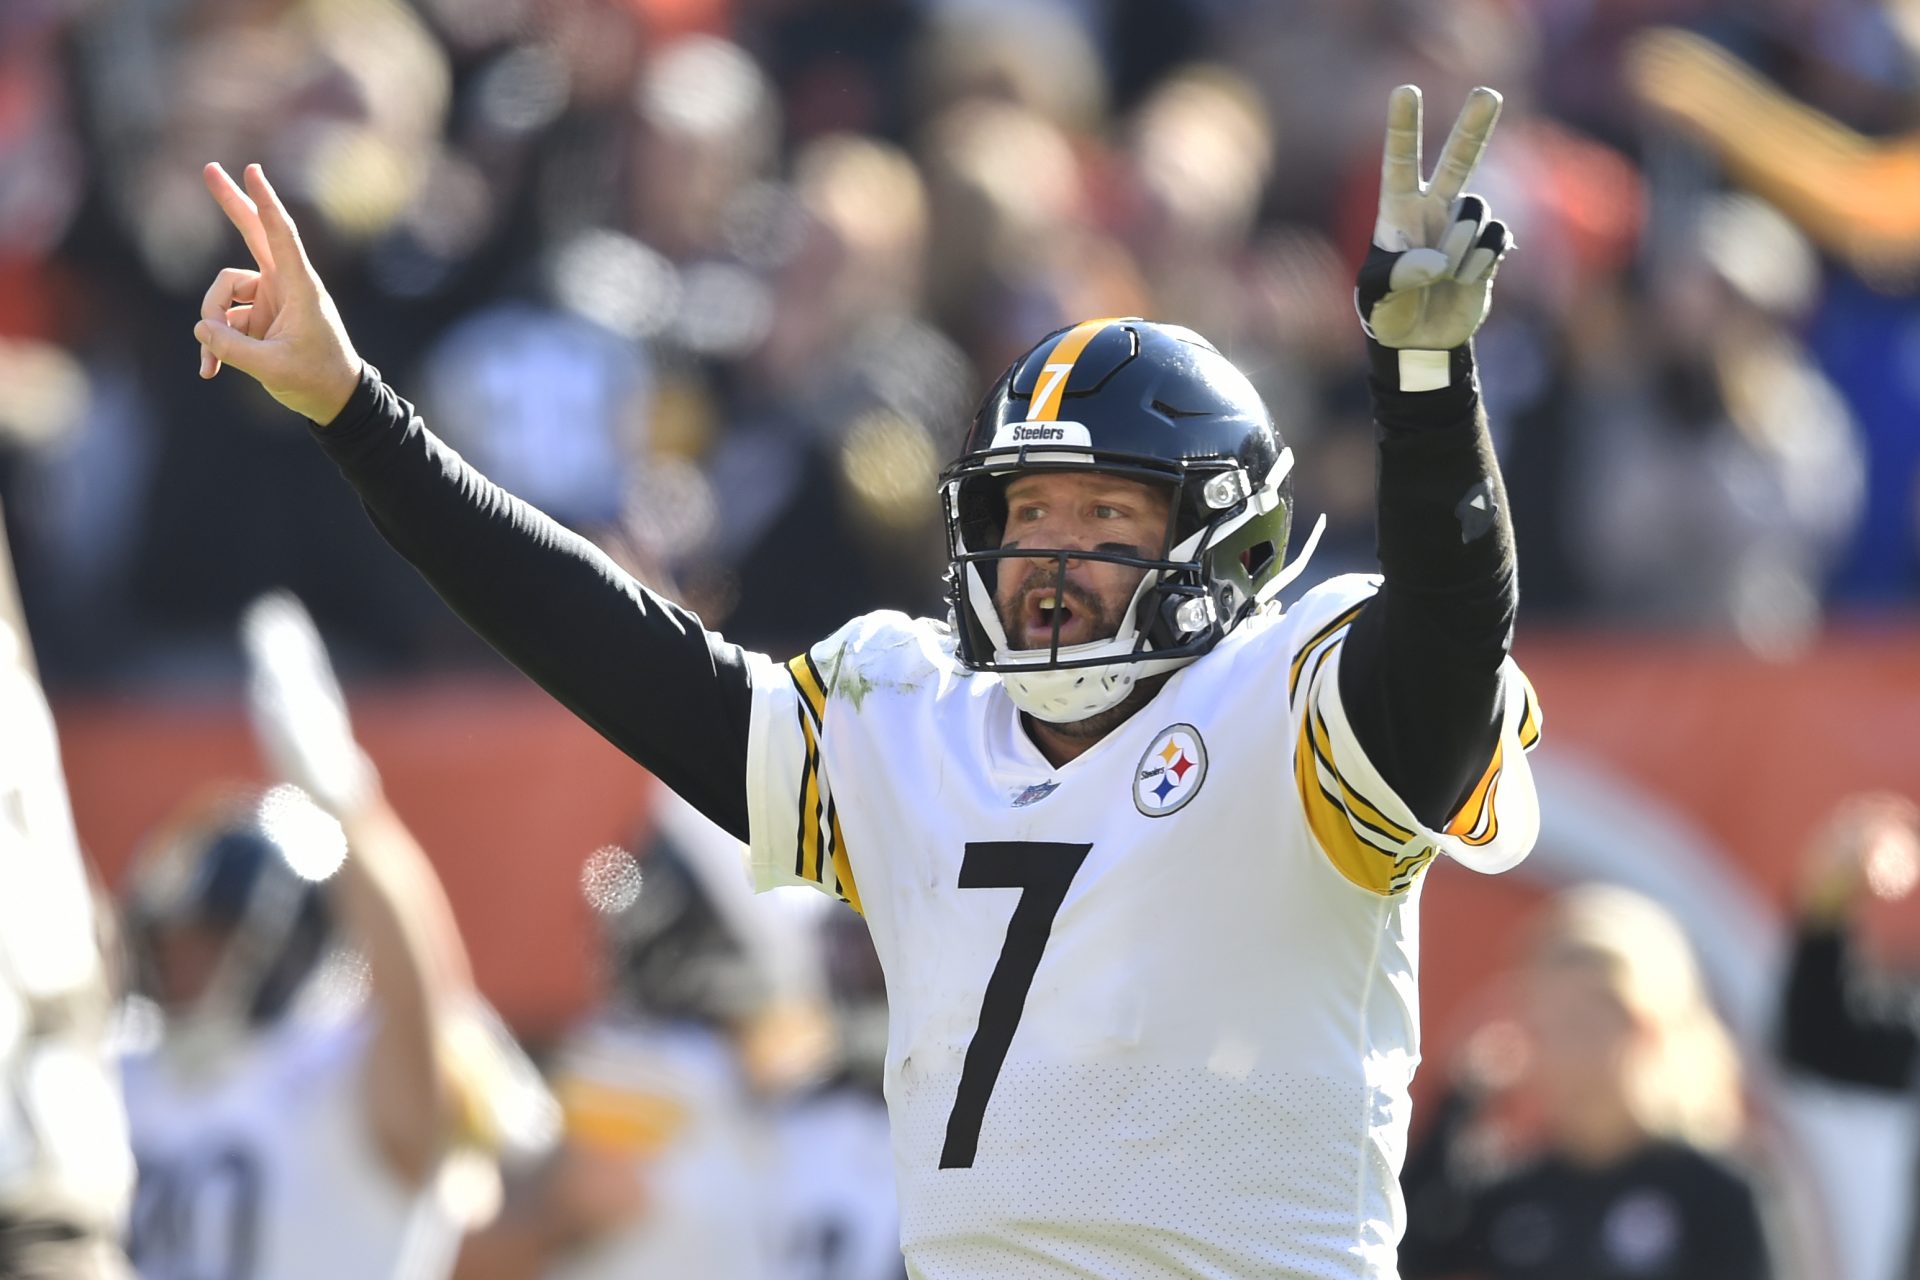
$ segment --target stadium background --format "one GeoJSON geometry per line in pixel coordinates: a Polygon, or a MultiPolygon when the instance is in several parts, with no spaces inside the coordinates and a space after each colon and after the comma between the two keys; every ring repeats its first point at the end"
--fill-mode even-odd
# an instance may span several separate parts
{"type": "MultiPolygon", "coordinates": [[[[1803,843],[1836,800],[1868,786],[1920,794],[1920,203],[1896,164],[1862,177],[1770,126],[1776,164],[1753,161],[1750,134],[1810,106],[1908,158],[1920,100],[1918,7],[1851,0],[1259,0],[992,3],[987,0],[122,0],[26,0],[0,9],[0,483],[37,650],[55,701],[81,835],[111,883],[151,825],[209,779],[258,774],[240,710],[234,615],[268,585],[298,591],[335,647],[367,745],[447,882],[486,995],[538,1046],[591,999],[590,942],[577,871],[590,851],[643,833],[652,799],[637,770],[474,642],[377,537],[301,431],[240,376],[194,381],[191,325],[205,281],[243,252],[199,187],[199,163],[263,160],[290,201],[360,349],[483,469],[675,590],[738,641],[784,656],[863,608],[935,609],[942,550],[931,481],[989,376],[1042,331],[1089,314],[1145,314],[1203,330],[1257,380],[1300,458],[1299,509],[1331,520],[1314,577],[1370,563],[1371,440],[1348,283],[1369,231],[1385,92],[1404,80],[1426,87],[1432,147],[1468,85],[1499,86],[1508,108],[1477,184],[1518,236],[1479,350],[1519,531],[1525,595],[1518,650],[1545,702],[1543,849],[1518,875],[1488,882],[1442,866],[1426,898],[1428,1089],[1549,890],[1592,876],[1644,887],[1682,916],[1747,1053],[1768,1169],[1816,1275],[1883,1275],[1909,1208],[1906,1107],[1787,1082],[1770,1058],[1770,1018],[1803,843]],[[1705,34],[1756,69],[1751,83],[1646,32],[1666,24],[1705,34]]],[[[1886,905],[1869,931],[1882,959],[1920,963],[1920,914],[1886,905]]]]}

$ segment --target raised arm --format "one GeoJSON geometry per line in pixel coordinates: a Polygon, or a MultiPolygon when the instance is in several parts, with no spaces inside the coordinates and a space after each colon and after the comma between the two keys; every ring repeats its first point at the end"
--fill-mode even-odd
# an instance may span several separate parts
{"type": "Polygon", "coordinates": [[[1854,915],[1868,896],[1891,897],[1910,891],[1916,858],[1920,856],[1920,813],[1911,802],[1893,795],[1870,794],[1851,797],[1836,809],[1809,851],[1794,948],[1783,988],[1780,1015],[1780,1052],[1789,1065],[1841,1083],[1894,1091],[1911,1088],[1920,1058],[1920,993],[1910,984],[1876,983],[1865,974],[1854,951],[1854,915]]]}
{"type": "Polygon", "coordinates": [[[1378,222],[1355,294],[1372,362],[1370,382],[1378,431],[1378,550],[1385,582],[1352,625],[1340,673],[1342,698],[1356,736],[1383,778],[1426,824],[1444,827],[1486,771],[1500,733],[1503,666],[1510,644],[1518,597],[1511,520],[1478,392],[1470,340],[1489,310],[1493,274],[1510,245],[1508,232],[1477,196],[1462,193],[1498,118],[1501,98],[1489,88],[1474,89],[1455,125],[1430,184],[1420,174],[1421,98],[1413,86],[1401,86],[1391,96],[1378,222]]]}
{"type": "Polygon", "coordinates": [[[206,167],[207,186],[244,238],[257,267],[222,270],[207,293],[197,328],[203,378],[230,364],[254,377],[277,401],[312,421],[317,438],[359,493],[376,526],[465,621],[542,687],[730,833],[746,838],[745,768],[750,692],[745,654],[704,629],[695,616],[647,590],[589,543],[491,483],[429,432],[417,414],[356,354],[326,290],[304,254],[294,225],[258,165],[248,166],[244,191],[217,165],[206,167]]]}
{"type": "Polygon", "coordinates": [[[300,787],[344,828],[348,854],[328,887],[348,936],[367,962],[376,1025],[363,1069],[362,1096],[371,1130],[390,1168],[403,1180],[418,1186],[433,1173],[455,1137],[460,1117],[452,1028],[474,997],[467,955],[442,886],[425,853],[381,792],[376,774],[352,735],[346,709],[321,641],[300,603],[285,594],[264,597],[249,607],[241,630],[251,669],[249,708],[260,748],[274,774],[300,787]]]}

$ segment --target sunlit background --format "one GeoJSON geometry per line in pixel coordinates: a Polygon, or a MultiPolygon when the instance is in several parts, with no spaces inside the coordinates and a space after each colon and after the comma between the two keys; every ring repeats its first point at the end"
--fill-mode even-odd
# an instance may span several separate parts
{"type": "MultiPolygon", "coordinates": [[[[1524,596],[1517,649],[1545,705],[1542,849],[1522,871],[1493,883],[1441,866],[1426,897],[1426,1100],[1448,1080],[1453,1049],[1493,1009],[1531,917],[1552,889],[1596,877],[1646,890],[1682,920],[1744,1059],[1750,1118],[1737,1152],[1761,1186],[1788,1276],[1890,1277],[1915,1203],[1909,1097],[1812,1085],[1778,1064],[1774,1027],[1804,848],[1821,817],[1854,790],[1920,791],[1920,5],[1908,0],[151,0],[147,0],[10,0],[0,7],[0,488],[33,641],[59,723],[81,837],[111,886],[151,826],[208,781],[258,775],[240,705],[236,616],[260,590],[286,585],[310,605],[346,679],[359,732],[447,884],[485,993],[537,1051],[593,1000],[594,902],[633,894],[631,859],[657,803],[646,778],[474,640],[376,533],[302,427],[239,374],[199,382],[191,328],[208,280],[245,253],[199,182],[204,161],[268,166],[363,355],[476,465],[688,604],[733,640],[784,658],[868,608],[943,613],[935,476],[993,375],[1046,331],[1089,316],[1139,314],[1200,329],[1256,381],[1299,458],[1299,509],[1330,521],[1313,573],[1372,569],[1373,440],[1350,283],[1371,227],[1386,93],[1404,81],[1426,90],[1429,156],[1471,85],[1500,88],[1506,111],[1475,186],[1516,233],[1477,352],[1518,530],[1524,596]]],[[[1880,963],[1920,960],[1920,913],[1876,905],[1864,927],[1880,963]]]]}

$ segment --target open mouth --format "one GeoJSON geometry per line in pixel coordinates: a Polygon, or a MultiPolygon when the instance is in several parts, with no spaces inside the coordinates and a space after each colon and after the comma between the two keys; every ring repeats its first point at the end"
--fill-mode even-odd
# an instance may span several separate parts
{"type": "Polygon", "coordinates": [[[1026,648],[1040,648],[1052,646],[1057,624],[1060,644],[1064,646],[1080,642],[1078,632],[1084,629],[1083,613],[1075,609],[1071,602],[1052,589],[1030,593],[1025,601],[1023,617],[1026,648]]]}

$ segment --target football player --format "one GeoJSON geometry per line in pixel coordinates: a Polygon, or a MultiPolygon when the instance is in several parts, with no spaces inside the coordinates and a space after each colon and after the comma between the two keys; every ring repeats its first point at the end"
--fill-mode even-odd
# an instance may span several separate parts
{"type": "Polygon", "coordinates": [[[551,1078],[565,1115],[565,1140],[546,1165],[519,1188],[497,1220],[467,1240],[455,1280],[610,1280],[646,1276],[714,1277],[718,1280],[771,1280],[772,1250],[763,1188],[767,1181],[766,1096],[821,1055],[808,1049],[806,1021],[791,1019],[790,978],[777,967],[787,959],[768,932],[770,902],[755,901],[739,872],[739,844],[671,794],[658,806],[659,829],[638,859],[612,848],[596,855],[584,880],[603,931],[607,998],[555,1054],[551,1078]]]}
{"type": "Polygon", "coordinates": [[[118,1246],[133,1183],[125,1120],[109,1047],[113,1003],[93,891],[73,823],[53,721],[37,676],[13,575],[4,522],[0,522],[0,750],[0,1275],[17,1280],[119,1280],[131,1273],[118,1246]]]}
{"type": "Polygon", "coordinates": [[[207,377],[232,362],[305,418],[387,536],[472,625],[546,688],[750,848],[758,885],[811,884],[863,913],[885,972],[891,1018],[885,1073],[906,1261],[915,1276],[1391,1276],[1404,1215],[1397,1185],[1417,1053],[1417,908],[1424,871],[1439,854],[1494,872],[1525,856],[1539,821],[1525,751],[1539,735],[1539,708],[1507,652],[1518,601],[1510,522],[1479,399],[1471,349],[1509,233],[1465,187],[1496,120],[1499,95],[1473,91],[1429,181],[1421,175],[1421,97],[1408,85],[1391,96],[1379,213],[1355,297],[1373,366],[1382,576],[1333,578],[1279,611],[1292,518],[1291,460],[1249,380],[1196,333],[1138,319],[1091,320],[1048,336],[1009,368],[986,398],[940,488],[951,548],[951,622],[865,615],[784,665],[732,646],[463,464],[356,353],[264,172],[250,165],[244,190],[208,165],[208,186],[246,239],[257,265],[217,275],[195,328],[207,377]]]}
{"type": "Polygon", "coordinates": [[[126,914],[145,989],[162,1016],[156,1039],[128,1055],[122,1070],[138,1174],[128,1250],[145,1280],[274,1280],[350,1276],[426,1280],[447,1275],[462,1226],[440,1195],[439,1178],[471,1104],[460,1088],[451,1023],[471,980],[448,906],[424,854],[384,798],[352,734],[320,640],[299,605],[284,595],[255,603],[244,628],[254,669],[250,706],[266,756],[290,785],[223,795],[194,807],[149,840],[131,876],[126,914]],[[351,945],[361,963],[324,964],[336,941],[351,945]],[[364,977],[367,1000],[357,1000],[356,977],[364,977]]]}

